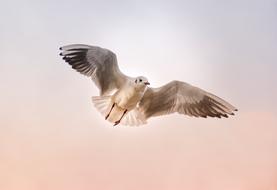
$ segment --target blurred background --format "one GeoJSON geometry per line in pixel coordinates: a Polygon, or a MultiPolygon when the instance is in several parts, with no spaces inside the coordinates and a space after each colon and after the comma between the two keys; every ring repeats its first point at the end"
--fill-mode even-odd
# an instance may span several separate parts
{"type": "Polygon", "coordinates": [[[163,1],[130,0],[106,1],[82,1],[62,0],[58,1],[10,0],[1,2],[0,11],[0,133],[0,190],[89,190],[93,189],[110,190],[184,190],[277,190],[277,100],[277,52],[277,0],[208,0],[184,1],[179,0],[163,1]],[[239,109],[236,116],[225,119],[201,119],[175,114],[163,117],[151,118],[146,125],[139,127],[113,127],[96,111],[91,102],[91,96],[98,95],[98,90],[91,80],[74,71],[59,57],[58,47],[73,43],[81,43],[105,47],[116,53],[121,70],[128,75],[133,76],[145,75],[153,86],[158,87],[174,79],[185,81],[224,98],[239,109]]]}

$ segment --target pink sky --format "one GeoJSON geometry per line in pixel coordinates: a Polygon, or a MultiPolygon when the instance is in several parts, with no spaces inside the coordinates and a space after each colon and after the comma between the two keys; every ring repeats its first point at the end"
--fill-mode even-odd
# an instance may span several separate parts
{"type": "Polygon", "coordinates": [[[276,189],[276,140],[275,135],[277,122],[274,116],[269,113],[258,112],[254,113],[242,113],[230,120],[190,120],[177,116],[153,119],[148,126],[127,128],[122,127],[114,128],[100,120],[94,120],[99,116],[92,116],[95,111],[85,110],[89,113],[83,115],[81,123],[73,116],[74,112],[70,110],[71,118],[67,119],[62,117],[53,121],[32,121],[33,125],[23,122],[17,129],[13,128],[1,133],[1,170],[0,174],[1,180],[0,185],[1,189],[10,190],[18,189],[25,190],[39,189],[43,190],[54,189],[164,189],[228,189],[232,190],[257,189],[276,189]],[[53,122],[61,125],[49,125],[53,122]]]}

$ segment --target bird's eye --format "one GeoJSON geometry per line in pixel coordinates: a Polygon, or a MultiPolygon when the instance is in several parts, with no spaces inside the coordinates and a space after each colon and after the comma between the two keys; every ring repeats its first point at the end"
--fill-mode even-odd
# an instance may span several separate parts
{"type": "Polygon", "coordinates": [[[139,79],[140,82],[142,82],[142,79],[139,79]]]}

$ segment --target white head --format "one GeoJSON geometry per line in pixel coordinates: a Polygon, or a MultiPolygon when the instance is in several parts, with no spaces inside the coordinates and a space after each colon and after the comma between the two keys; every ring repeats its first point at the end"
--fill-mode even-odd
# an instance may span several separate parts
{"type": "Polygon", "coordinates": [[[142,76],[138,76],[140,77],[136,77],[134,82],[136,87],[139,89],[145,89],[147,85],[150,85],[150,83],[149,83],[147,78],[142,76]]]}

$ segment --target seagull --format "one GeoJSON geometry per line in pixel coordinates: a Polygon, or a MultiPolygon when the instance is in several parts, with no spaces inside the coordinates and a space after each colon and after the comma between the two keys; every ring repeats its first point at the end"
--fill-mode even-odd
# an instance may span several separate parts
{"type": "Polygon", "coordinates": [[[147,78],[143,76],[134,77],[130,77],[124,74],[120,71],[115,53],[107,49],[96,46],[85,45],[81,44],[73,44],[60,47],[61,52],[60,54],[67,63],[74,69],[85,76],[90,77],[95,84],[99,89],[101,95],[92,97],[92,101],[97,110],[104,116],[106,120],[114,124],[114,126],[118,125],[137,126],[146,124],[149,117],[160,116],[177,112],[177,113],[190,116],[208,118],[206,117],[228,118],[228,115],[233,115],[237,109],[229,103],[213,94],[181,81],[174,80],[158,88],[149,87],[150,84],[147,78]]]}

